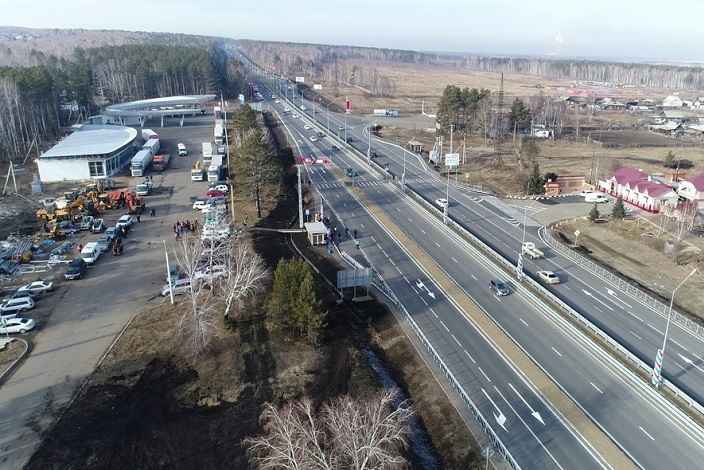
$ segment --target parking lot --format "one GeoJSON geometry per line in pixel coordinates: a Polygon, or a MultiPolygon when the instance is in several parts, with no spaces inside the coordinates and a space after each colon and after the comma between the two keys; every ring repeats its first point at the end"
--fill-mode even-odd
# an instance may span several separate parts
{"type": "MultiPolygon", "coordinates": [[[[165,119],[165,127],[161,128],[158,121],[149,121],[145,127],[154,129],[161,137],[162,153],[169,153],[171,157],[169,168],[163,173],[146,172],[153,177],[153,193],[145,198],[146,208],[139,222],[135,222],[123,243],[124,249],[122,256],[114,256],[110,251],[103,253],[82,279],[69,281],[64,279],[65,264],[41,275],[56,284],[54,290],[37,301],[36,307],[22,314],[38,322],[35,331],[23,335],[35,344],[32,353],[0,389],[0,446],[3,450],[3,468],[21,468],[39,443],[41,432],[49,427],[80,385],[86,380],[117,335],[132,317],[145,307],[169,300],[158,295],[166,280],[164,241],[169,248],[178,241],[174,240],[172,223],[201,216],[190,208],[189,197],[193,195],[205,196],[208,182],[191,182],[190,171],[200,155],[200,144],[213,138],[214,115],[187,118],[183,127],[178,127],[178,119],[165,119]],[[188,156],[178,156],[177,145],[180,141],[186,144],[188,156]],[[149,209],[157,211],[154,217],[149,216],[149,209]]],[[[126,210],[104,210],[100,215],[110,228],[126,210]]],[[[99,234],[81,232],[69,241],[85,245],[98,239],[99,234]]],[[[141,182],[143,178],[120,177],[121,187],[132,187],[141,182]]]]}

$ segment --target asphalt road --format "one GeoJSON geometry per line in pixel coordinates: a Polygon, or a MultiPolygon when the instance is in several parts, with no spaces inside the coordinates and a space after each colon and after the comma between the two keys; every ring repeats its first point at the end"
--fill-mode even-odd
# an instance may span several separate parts
{"type": "MultiPolygon", "coordinates": [[[[701,429],[695,431],[694,435],[684,431],[670,414],[654,405],[648,394],[631,384],[587,348],[576,343],[520,294],[498,299],[486,288],[489,277],[498,274],[475,260],[441,230],[436,221],[426,219],[404,203],[399,193],[366,172],[359,159],[339,156],[337,166],[355,168],[355,183],[408,235],[427,253],[529,353],[637,463],[647,468],[695,466],[702,451],[701,429]],[[653,452],[654,442],[669,452],[653,452]]],[[[471,336],[464,317],[454,309],[442,304],[443,298],[427,299],[414,286],[416,278],[421,279],[426,287],[434,284],[415,269],[412,260],[405,258],[382,233],[362,241],[364,252],[424,330],[447,363],[458,369],[452,371],[467,384],[465,390],[484,407],[485,416],[496,416],[502,400],[513,410],[528,409],[548,414],[532,396],[530,390],[518,390],[509,372],[496,367],[498,359],[484,356],[489,348],[470,348],[461,346],[482,344],[482,340],[471,336]],[[492,393],[501,397],[489,400],[492,393]]],[[[451,188],[450,195],[452,215],[488,238],[494,237],[502,242],[505,252],[520,246],[522,231],[522,214],[484,196],[470,193],[459,194],[451,188]]],[[[379,230],[372,221],[357,222],[364,212],[362,207],[356,207],[344,184],[338,181],[329,169],[316,165],[310,169],[315,173],[314,184],[333,205],[343,220],[353,220],[357,223],[379,230]]],[[[518,440],[527,447],[516,450],[517,458],[527,459],[527,468],[539,465],[576,468],[583,460],[572,461],[558,451],[548,453],[552,459],[539,455],[531,457],[536,442],[524,436],[518,440]]],[[[409,185],[424,193],[429,201],[446,196],[447,188],[424,170],[412,175],[411,170],[416,163],[409,157],[406,164],[409,185]]],[[[538,442],[555,442],[558,427],[553,422],[536,433],[538,442]]],[[[324,143],[312,145],[305,142],[305,132],[294,127],[293,134],[300,133],[300,144],[330,155],[324,143]]],[[[360,125],[348,120],[348,131],[356,141],[361,142],[360,125]]],[[[531,222],[526,239],[542,245],[537,237],[537,224],[531,222]]],[[[516,449],[516,429],[501,438],[512,449],[516,449]]],[[[517,414],[531,428],[537,418],[517,414]]],[[[391,152],[377,142],[374,146],[385,156],[391,152]]],[[[553,288],[557,291],[573,281],[570,273],[569,281],[553,288]]],[[[388,159],[395,167],[400,163],[396,160],[388,159]]],[[[537,270],[530,262],[528,272],[537,270]]],[[[339,123],[338,117],[330,122],[339,123]]],[[[552,269],[562,275],[562,270],[552,269]]]]}
{"type": "MultiPolygon", "coordinates": [[[[196,186],[190,182],[190,170],[200,152],[200,142],[212,139],[214,117],[210,115],[186,119],[185,127],[176,127],[178,119],[166,119],[166,127],[160,128],[158,122],[148,122],[162,139],[162,152],[171,154],[170,168],[166,172],[154,175],[154,194],[146,197],[147,212],[150,208],[156,209],[156,218],[151,218],[145,213],[140,224],[136,223],[124,243],[125,249],[122,257],[115,257],[110,253],[103,253],[95,265],[89,268],[83,280],[63,282],[63,269],[56,271],[51,280],[59,280],[57,290],[39,301],[37,309],[51,312],[49,319],[36,336],[32,353],[0,389],[0,466],[4,469],[21,469],[41,441],[43,432],[50,428],[80,386],[88,378],[107,349],[130,319],[144,308],[164,302],[157,294],[165,283],[166,271],[163,240],[172,244],[171,222],[195,217],[187,202],[190,194],[205,195],[207,183],[196,186]],[[176,142],[185,142],[191,155],[178,157],[176,142]]],[[[124,211],[106,211],[103,215],[112,225],[124,211]]],[[[97,235],[82,235],[87,240],[97,239],[97,235]]],[[[129,180],[133,186],[142,179],[129,180]]],[[[26,314],[32,319],[34,310],[26,314]]]]}

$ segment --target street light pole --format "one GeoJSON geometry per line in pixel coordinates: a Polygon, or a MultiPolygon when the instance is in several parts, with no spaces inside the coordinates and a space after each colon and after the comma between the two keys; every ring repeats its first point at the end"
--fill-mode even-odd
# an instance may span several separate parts
{"type": "Polygon", "coordinates": [[[347,110],[345,110],[344,119],[344,138],[345,142],[344,143],[345,147],[347,147],[347,126],[346,122],[347,114],[347,110]]]}
{"type": "Polygon", "coordinates": [[[169,287],[170,299],[171,304],[174,304],[174,300],[173,289],[170,270],[169,261],[168,251],[167,250],[165,240],[162,240],[164,247],[165,251],[166,263],[166,270],[168,282],[169,287]]]}
{"type": "Polygon", "coordinates": [[[691,276],[697,272],[695,267],[690,274],[673,290],[670,304],[662,348],[657,353],[655,364],[652,375],[654,387],[658,389],[663,382],[662,373],[662,369],[664,361],[665,350],[667,342],[669,329],[671,321],[674,299],[675,293],[691,276]]]}

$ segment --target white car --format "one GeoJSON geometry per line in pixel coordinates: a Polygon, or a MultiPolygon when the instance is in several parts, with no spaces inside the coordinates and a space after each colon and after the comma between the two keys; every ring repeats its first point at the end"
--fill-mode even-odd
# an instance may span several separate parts
{"type": "Polygon", "coordinates": [[[23,312],[27,310],[31,309],[35,307],[35,301],[28,297],[19,297],[3,302],[0,306],[0,316],[6,317],[9,314],[15,314],[14,317],[19,312],[23,312]]]}
{"type": "Polygon", "coordinates": [[[229,186],[226,184],[219,184],[211,188],[217,191],[223,192],[227,194],[229,191],[229,186]]]}
{"type": "Polygon", "coordinates": [[[5,319],[0,322],[0,334],[17,333],[24,333],[31,330],[35,327],[35,321],[31,319],[25,318],[12,318],[10,319],[5,319]]]}
{"type": "Polygon", "coordinates": [[[131,215],[122,215],[118,220],[115,226],[119,228],[124,226],[127,229],[131,227],[133,223],[131,215]]]}
{"type": "Polygon", "coordinates": [[[587,190],[583,190],[580,192],[580,196],[585,197],[589,194],[595,193],[593,192],[595,191],[587,190]]]}
{"type": "Polygon", "coordinates": [[[548,284],[556,284],[560,283],[560,278],[551,271],[538,271],[536,274],[540,279],[548,284]]]}
{"type": "Polygon", "coordinates": [[[435,204],[442,208],[444,208],[448,206],[449,205],[447,199],[441,198],[439,198],[435,200],[435,204]]]}
{"type": "Polygon", "coordinates": [[[316,136],[311,136],[310,139],[312,142],[316,142],[318,140],[316,136]]]}
{"type": "Polygon", "coordinates": [[[309,130],[312,128],[307,124],[305,124],[304,127],[305,130],[309,130]]]}
{"type": "Polygon", "coordinates": [[[301,105],[300,108],[302,111],[306,111],[307,108],[305,107],[307,106],[301,105]]]}
{"type": "Polygon", "coordinates": [[[47,292],[53,290],[53,282],[47,281],[41,280],[43,281],[36,281],[30,284],[20,287],[17,292],[29,291],[40,292],[47,292]]]}
{"type": "Polygon", "coordinates": [[[228,270],[226,266],[220,265],[214,265],[212,266],[206,266],[199,270],[194,273],[194,279],[199,280],[221,279],[227,276],[228,270]]]}
{"type": "Polygon", "coordinates": [[[175,296],[177,295],[190,293],[191,289],[191,279],[180,279],[173,283],[170,289],[169,284],[164,285],[161,290],[161,295],[165,297],[169,295],[171,290],[175,296]]]}
{"type": "Polygon", "coordinates": [[[206,201],[200,200],[198,200],[194,202],[192,208],[195,210],[199,210],[201,211],[208,206],[206,201]]]}
{"type": "Polygon", "coordinates": [[[285,107],[284,110],[285,112],[289,112],[290,110],[290,108],[289,107],[285,107]]]}
{"type": "Polygon", "coordinates": [[[293,115],[292,113],[292,118],[298,118],[298,116],[295,112],[293,115]]]}

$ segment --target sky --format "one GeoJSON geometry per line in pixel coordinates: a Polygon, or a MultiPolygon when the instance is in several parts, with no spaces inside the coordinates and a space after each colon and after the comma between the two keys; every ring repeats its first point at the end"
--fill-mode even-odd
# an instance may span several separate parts
{"type": "Polygon", "coordinates": [[[514,55],[580,57],[682,62],[704,62],[704,43],[701,22],[704,17],[704,0],[682,0],[667,2],[660,0],[551,0],[298,0],[139,0],[100,1],[94,0],[0,0],[0,25],[39,28],[72,28],[167,32],[219,36],[242,39],[362,46],[409,50],[478,53],[488,55],[514,55]]]}

